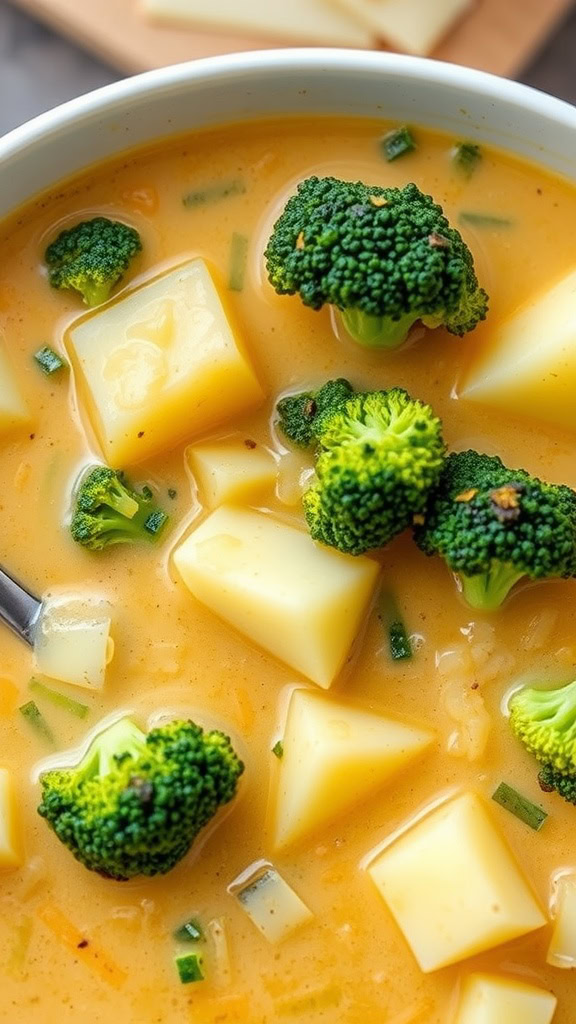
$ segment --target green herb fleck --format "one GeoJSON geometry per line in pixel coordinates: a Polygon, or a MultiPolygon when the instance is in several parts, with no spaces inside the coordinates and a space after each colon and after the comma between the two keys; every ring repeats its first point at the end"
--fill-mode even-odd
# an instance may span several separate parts
{"type": "Polygon", "coordinates": [[[229,266],[228,286],[231,291],[241,292],[243,290],[247,261],[249,241],[245,235],[234,232],[232,236],[230,249],[229,266]]]}
{"type": "Polygon", "coordinates": [[[481,227],[494,228],[494,229],[507,228],[512,227],[512,220],[495,215],[472,211],[462,211],[459,216],[460,223],[481,227]]]}
{"type": "Polygon", "coordinates": [[[279,759],[283,758],[284,751],[283,742],[279,739],[275,744],[272,749],[272,753],[279,759]]]}
{"type": "Polygon", "coordinates": [[[409,127],[403,126],[386,134],[381,141],[381,146],[387,161],[391,162],[415,150],[416,146],[415,140],[409,127]]]}
{"type": "Polygon", "coordinates": [[[492,799],[535,831],[539,831],[542,827],[548,816],[547,812],[524,797],[506,783],[502,782],[493,794],[492,799]]]}
{"type": "Polygon", "coordinates": [[[202,958],[197,954],[191,953],[175,958],[175,962],[178,972],[180,980],[183,984],[187,984],[202,981],[204,978],[202,958]]]}
{"type": "Polygon", "coordinates": [[[204,205],[223,200],[230,197],[240,195],[246,193],[246,187],[244,181],[240,179],[232,179],[227,181],[214,184],[200,189],[194,190],[186,194],[183,198],[183,203],[186,208],[193,209],[204,205]]]}
{"type": "Polygon", "coordinates": [[[174,939],[180,942],[197,942],[204,941],[205,937],[202,927],[196,919],[190,919],[173,932],[174,939]]]}
{"type": "Polygon", "coordinates": [[[482,151],[478,144],[470,142],[461,142],[456,144],[452,152],[452,162],[456,169],[469,179],[477,169],[482,159],[482,151]]]}
{"type": "Polygon", "coordinates": [[[31,678],[29,685],[30,689],[40,697],[43,697],[54,705],[62,708],[72,714],[83,719],[89,714],[90,707],[66,695],[47,686],[35,678],[31,678]]]}
{"type": "Polygon", "coordinates": [[[412,645],[396,600],[392,593],[388,592],[382,594],[380,601],[380,617],[387,632],[390,657],[395,661],[412,659],[413,653],[412,645]]]}
{"type": "Polygon", "coordinates": [[[67,364],[63,358],[49,346],[45,345],[34,353],[34,359],[41,370],[46,376],[50,376],[66,368],[67,364]]]}
{"type": "Polygon", "coordinates": [[[177,497],[177,490],[173,488],[168,488],[167,494],[170,499],[175,500],[177,497]]]}
{"type": "Polygon", "coordinates": [[[30,701],[18,708],[20,712],[32,728],[44,739],[52,745],[55,745],[55,739],[51,729],[37,705],[34,701],[30,701]]]}

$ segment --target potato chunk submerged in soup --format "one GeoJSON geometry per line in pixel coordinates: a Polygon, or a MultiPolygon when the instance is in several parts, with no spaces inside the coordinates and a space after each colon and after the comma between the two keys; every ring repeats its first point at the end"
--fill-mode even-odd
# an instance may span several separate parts
{"type": "MultiPolygon", "coordinates": [[[[331,118],[238,125],[164,143],[91,170],[22,209],[0,227],[0,470],[5,485],[0,510],[3,564],[38,594],[106,603],[106,635],[98,647],[97,686],[82,681],[81,644],[74,645],[74,682],[60,638],[48,677],[23,643],[0,631],[0,1019],[15,1024],[99,1024],[118,1018],[134,1024],[286,1021],[409,1024],[475,1024],[491,1020],[570,1024],[576,1012],[570,968],[576,965],[566,879],[576,872],[575,807],[538,781],[539,763],[509,728],[508,699],[519,687],[556,688],[576,678],[576,586],[567,571],[525,572],[498,608],[471,608],[462,598],[449,557],[427,557],[401,525],[383,548],[359,550],[310,538],[301,496],[325,478],[328,443],[320,428],[308,447],[293,444],[278,425],[277,401],[307,391],[303,414],[315,419],[317,391],[326,381],[344,377],[356,393],[402,388],[440,418],[447,451],[477,450],[532,475],[493,485],[473,483],[451,497],[474,515],[483,493],[500,526],[511,532],[531,493],[531,477],[576,488],[574,420],[565,393],[573,384],[576,294],[571,287],[576,191],[572,185],[484,145],[455,160],[456,139],[412,128],[416,146],[389,163],[380,140],[397,125],[331,118]],[[489,294],[489,315],[462,337],[415,315],[406,343],[389,349],[353,342],[333,304],[317,310],[271,288],[263,255],[276,222],[300,181],[315,176],[373,185],[377,216],[395,203],[379,191],[414,184],[439,204],[472,253],[479,285],[489,294]],[[170,835],[170,865],[152,848],[113,862],[135,870],[101,870],[115,845],[140,842],[159,806],[159,770],[150,782],[138,752],[121,792],[135,816],[104,831],[97,813],[56,830],[38,815],[42,774],[57,766],[72,772],[101,729],[126,717],[138,725],[130,740],[139,751],[147,733],[187,719],[228,736],[245,772],[214,797],[214,757],[229,758],[216,743],[202,769],[188,765],[202,808],[190,826],[187,790],[153,832],[155,844],[170,835]],[[50,287],[44,251],[60,232],[99,216],[136,228],[142,243],[104,305],[88,309],[77,290],[50,287]],[[76,507],[87,467],[106,462],[126,473],[115,521],[95,538],[97,507],[76,507]],[[173,857],[179,809],[190,830],[173,857]],[[553,294],[561,304],[545,334],[553,294]],[[527,321],[525,354],[517,332],[527,321]]],[[[422,528],[445,459],[441,440],[421,506],[408,507],[406,523],[422,528]]],[[[83,771],[111,782],[128,762],[99,753],[83,771]]],[[[363,457],[373,456],[378,428],[366,413],[363,457]]],[[[455,244],[447,229],[428,239],[438,251],[455,244]]],[[[292,239],[296,253],[317,242],[303,230],[292,239]]],[[[386,514],[387,498],[364,518],[386,514]]]]}

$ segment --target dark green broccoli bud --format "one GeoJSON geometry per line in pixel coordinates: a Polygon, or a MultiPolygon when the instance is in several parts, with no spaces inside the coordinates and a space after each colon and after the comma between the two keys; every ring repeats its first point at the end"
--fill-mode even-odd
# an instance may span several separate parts
{"type": "Polygon", "coordinates": [[[153,540],[160,535],[168,519],[168,515],[157,507],[149,494],[139,494],[130,487],[122,473],[104,466],[97,466],[88,471],[81,479],[76,491],[75,504],[71,521],[71,535],[76,542],[91,550],[100,550],[114,544],[136,542],[142,540],[153,540]]]}
{"type": "Polygon", "coordinates": [[[150,876],[167,873],[186,855],[199,832],[212,820],[219,809],[234,798],[243,767],[225,733],[217,731],[205,732],[191,721],[174,721],[153,729],[147,735],[127,718],[113,724],[95,738],[79,765],[46,771],[41,777],[42,798],[38,811],[73,855],[89,869],[111,879],[125,880],[141,875],[150,876]]]}
{"type": "Polygon", "coordinates": [[[100,216],[89,221],[82,222],[62,232],[47,248],[45,256],[50,284],[57,289],[71,289],[79,292],[88,306],[96,306],[106,301],[110,296],[112,289],[125,274],[133,258],[142,248],[141,238],[135,228],[100,216]]]}
{"type": "Polygon", "coordinates": [[[317,311],[327,304],[339,308],[348,333],[359,343],[367,347],[395,348],[404,342],[412,325],[419,320],[432,329],[441,325],[454,334],[463,336],[487,316],[487,295],[478,285],[472,255],[458,231],[451,227],[440,206],[411,183],[401,188],[386,188],[325,178],[312,177],[301,182],[276,223],[265,253],[269,281],[278,294],[298,294],[304,304],[317,311]]]}
{"type": "Polygon", "coordinates": [[[437,486],[431,494],[423,523],[415,528],[415,539],[427,555],[440,555],[459,579],[465,599],[473,607],[487,612],[498,609],[516,583],[523,579],[567,578],[576,575],[576,494],[570,487],[545,483],[523,470],[507,468],[498,457],[468,451],[449,455],[437,486]]]}
{"type": "Polygon", "coordinates": [[[441,423],[428,405],[413,399],[403,389],[356,394],[334,410],[323,415],[316,428],[319,451],[316,466],[316,481],[304,496],[304,508],[311,536],[316,540],[355,555],[383,546],[413,522],[414,516],[423,512],[429,490],[437,481],[441,471],[445,452],[441,423]]]}
{"type": "Polygon", "coordinates": [[[555,792],[565,800],[572,804],[576,804],[576,769],[570,774],[563,774],[550,765],[544,765],[539,773],[538,778],[539,784],[542,790],[547,793],[555,792]]]}
{"type": "Polygon", "coordinates": [[[308,448],[314,440],[316,425],[323,415],[342,404],[355,393],[351,384],[343,378],[327,381],[318,391],[309,391],[286,396],[277,403],[278,425],[285,436],[297,447],[308,448]]]}

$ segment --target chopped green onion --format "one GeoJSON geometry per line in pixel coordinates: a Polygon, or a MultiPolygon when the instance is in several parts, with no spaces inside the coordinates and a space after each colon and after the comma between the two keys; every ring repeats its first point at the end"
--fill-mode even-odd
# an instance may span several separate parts
{"type": "Polygon", "coordinates": [[[512,220],[496,215],[488,214],[472,211],[462,211],[459,216],[459,221],[464,224],[468,224],[479,227],[504,228],[512,227],[512,220]]]}
{"type": "Polygon", "coordinates": [[[183,984],[188,984],[204,980],[203,966],[202,959],[198,954],[192,953],[175,958],[175,962],[178,972],[180,980],[183,984]]]}
{"type": "Polygon", "coordinates": [[[241,233],[234,232],[232,236],[230,252],[228,286],[231,291],[241,292],[243,290],[246,268],[249,242],[247,237],[241,233]]]}
{"type": "Polygon", "coordinates": [[[144,529],[153,536],[157,536],[161,532],[169,517],[163,510],[157,509],[149,515],[144,524],[144,529]]]}
{"type": "Polygon", "coordinates": [[[167,494],[170,499],[175,500],[177,497],[177,490],[173,488],[168,488],[167,494]]]}
{"type": "Polygon", "coordinates": [[[474,172],[478,167],[482,159],[482,151],[478,144],[470,142],[460,142],[454,148],[452,152],[452,163],[459,171],[467,177],[471,177],[474,172]]]}
{"type": "Polygon", "coordinates": [[[246,188],[245,183],[240,179],[232,179],[227,181],[213,184],[202,189],[195,190],[188,193],[183,197],[183,203],[185,207],[189,209],[198,207],[234,196],[240,195],[246,193],[246,188]]]}
{"type": "Polygon", "coordinates": [[[51,744],[55,744],[55,738],[47,722],[34,701],[29,701],[18,709],[26,720],[37,733],[51,744]]]}
{"type": "Polygon", "coordinates": [[[387,161],[391,162],[399,158],[416,149],[416,144],[413,136],[410,130],[407,126],[403,126],[386,134],[383,138],[381,144],[383,151],[387,161]]]}
{"type": "Polygon", "coordinates": [[[34,359],[44,374],[50,376],[58,372],[67,367],[67,364],[63,358],[49,346],[45,345],[34,354],[34,359]]]}
{"type": "Polygon", "coordinates": [[[413,653],[412,645],[395,598],[392,593],[388,592],[382,595],[380,602],[380,617],[387,631],[390,657],[395,661],[412,659],[413,653]]]}
{"type": "Polygon", "coordinates": [[[280,760],[283,756],[284,750],[282,741],[278,740],[272,749],[272,753],[280,760]]]}
{"type": "Polygon", "coordinates": [[[493,794],[492,799],[497,803],[531,828],[536,831],[540,830],[548,816],[547,812],[524,797],[506,783],[502,782],[493,794]]]}
{"type": "Polygon", "coordinates": [[[47,686],[33,677],[29,684],[29,688],[39,696],[44,698],[56,706],[60,707],[72,714],[80,718],[84,718],[88,715],[90,710],[89,706],[82,703],[66,695],[47,686]]]}
{"type": "Polygon", "coordinates": [[[174,939],[181,942],[197,942],[204,941],[205,937],[203,930],[198,921],[194,919],[190,919],[173,932],[174,939]]]}

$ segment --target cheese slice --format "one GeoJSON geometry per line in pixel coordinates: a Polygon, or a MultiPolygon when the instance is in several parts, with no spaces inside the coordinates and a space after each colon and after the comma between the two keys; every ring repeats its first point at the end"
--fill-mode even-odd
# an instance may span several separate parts
{"type": "Polygon", "coordinates": [[[457,19],[471,7],[471,0],[332,0],[336,5],[353,16],[373,34],[389,43],[398,50],[419,55],[427,55],[435,48],[457,19]]]}
{"type": "Polygon", "coordinates": [[[297,42],[356,47],[370,47],[373,42],[373,32],[357,18],[351,17],[344,11],[332,8],[327,0],[271,0],[183,0],[141,0],[145,14],[169,21],[177,20],[190,22],[198,26],[285,39],[297,42]]]}

